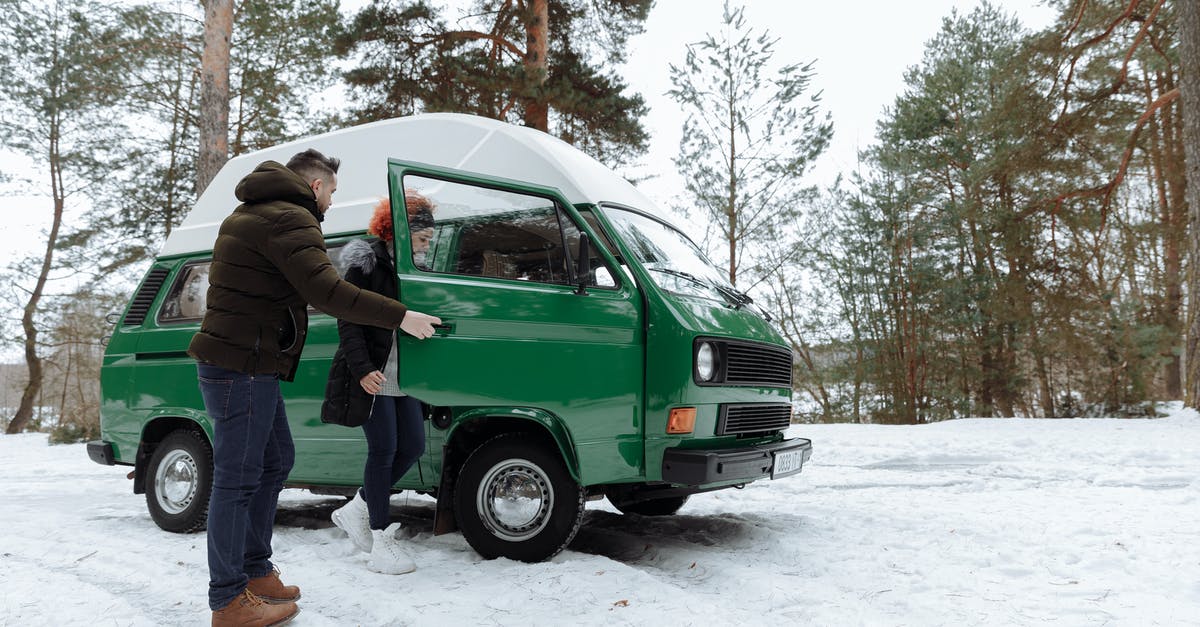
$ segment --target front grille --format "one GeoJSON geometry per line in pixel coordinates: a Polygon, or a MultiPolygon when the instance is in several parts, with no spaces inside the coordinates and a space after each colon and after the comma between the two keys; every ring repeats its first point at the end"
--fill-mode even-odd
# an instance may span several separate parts
{"type": "Polygon", "coordinates": [[[728,435],[779,431],[789,427],[791,416],[791,404],[745,404],[743,405],[722,405],[719,412],[716,435],[728,435]]]}
{"type": "Polygon", "coordinates": [[[123,326],[141,325],[144,321],[150,307],[169,272],[169,268],[161,267],[156,267],[151,269],[133,298],[123,322],[123,326]]]}
{"type": "Polygon", "coordinates": [[[793,356],[790,350],[780,347],[757,344],[730,342],[726,344],[725,382],[729,384],[744,385],[755,385],[791,388],[793,356]]]}

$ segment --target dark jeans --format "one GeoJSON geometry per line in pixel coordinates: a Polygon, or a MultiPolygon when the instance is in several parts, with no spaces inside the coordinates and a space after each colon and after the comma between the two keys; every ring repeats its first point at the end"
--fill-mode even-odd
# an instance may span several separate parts
{"type": "Polygon", "coordinates": [[[423,418],[420,401],[410,396],[394,397],[376,395],[369,419],[362,425],[368,444],[368,453],[364,469],[364,478],[362,494],[368,508],[371,529],[385,529],[389,523],[389,499],[392,486],[407,472],[423,453],[425,442],[423,418]]]}
{"type": "Polygon", "coordinates": [[[249,579],[266,575],[273,570],[271,542],[278,496],[294,462],[294,447],[276,375],[248,375],[201,362],[198,366],[199,385],[213,429],[213,483],[208,513],[207,540],[210,577],[209,604],[212,610],[221,609],[244,590],[249,579]]]}

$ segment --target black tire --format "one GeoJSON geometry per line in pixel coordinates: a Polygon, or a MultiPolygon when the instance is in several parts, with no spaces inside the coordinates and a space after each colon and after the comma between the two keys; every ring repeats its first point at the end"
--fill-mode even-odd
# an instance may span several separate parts
{"type": "Polygon", "coordinates": [[[209,443],[203,435],[190,429],[181,429],[168,434],[156,447],[147,468],[144,483],[147,507],[154,522],[163,530],[179,533],[191,533],[205,528],[212,485],[212,453],[209,443]]]}
{"type": "Polygon", "coordinates": [[[688,500],[689,496],[680,496],[633,502],[622,501],[609,496],[610,503],[624,514],[636,514],[644,516],[667,516],[676,514],[688,500]]]}
{"type": "Polygon", "coordinates": [[[487,560],[502,557],[528,562],[540,562],[557,554],[572,540],[581,525],[585,507],[586,492],[570,475],[557,451],[531,435],[516,433],[497,436],[483,443],[467,458],[458,476],[454,494],[455,516],[459,527],[471,547],[487,560]],[[509,499],[497,498],[496,490],[508,487],[509,499]]]}

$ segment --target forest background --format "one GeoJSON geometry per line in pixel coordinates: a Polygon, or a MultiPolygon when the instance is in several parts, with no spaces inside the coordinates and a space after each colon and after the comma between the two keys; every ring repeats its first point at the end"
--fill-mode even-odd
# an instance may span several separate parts
{"type": "MultiPolygon", "coordinates": [[[[1193,327],[1200,197],[1200,77],[1200,8],[1193,2],[1162,0],[1051,0],[1048,23],[1030,29],[1000,3],[982,3],[946,16],[852,163],[834,176],[814,176],[836,130],[816,81],[821,63],[778,54],[784,32],[755,23],[754,5],[727,4],[710,29],[667,61],[680,139],[674,165],[683,187],[667,207],[705,230],[692,234],[738,289],[750,294],[794,347],[797,421],[913,423],[972,416],[1149,416],[1159,401],[1182,399],[1196,407],[1198,333],[1193,327]]],[[[0,366],[0,426],[9,431],[50,430],[59,442],[98,437],[99,371],[105,337],[159,246],[225,159],[322,130],[426,111],[462,111],[537,128],[566,140],[644,186],[656,182],[644,159],[652,133],[646,101],[622,76],[630,39],[643,33],[652,0],[483,0],[457,5],[378,0],[344,10],[333,0],[0,2],[8,18],[1,28],[0,148],[33,162],[33,172],[0,172],[5,193],[43,194],[54,217],[33,254],[12,260],[0,275],[0,342],[23,363],[0,366]],[[344,107],[315,107],[330,90],[347,94],[344,107]]]]}

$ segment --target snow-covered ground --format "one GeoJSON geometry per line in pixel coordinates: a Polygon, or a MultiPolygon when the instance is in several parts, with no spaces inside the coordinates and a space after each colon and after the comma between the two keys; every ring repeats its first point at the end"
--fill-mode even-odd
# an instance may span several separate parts
{"type": "MultiPolygon", "coordinates": [[[[694,497],[677,516],[665,518],[622,517],[606,501],[590,502],[584,527],[569,548],[546,564],[481,560],[458,534],[432,536],[432,500],[396,495],[393,515],[404,523],[418,571],[401,577],[373,574],[327,515],[341,500],[289,489],[284,495],[274,542],[285,580],[304,590],[296,625],[975,625],[1200,625],[1200,415],[1176,409],[1169,418],[1153,420],[966,420],[920,426],[796,425],[791,432],[814,440],[814,458],[800,476],[694,497]]],[[[91,463],[82,445],[48,446],[45,435],[0,436],[0,623],[7,625],[207,625],[205,536],[168,534],[156,528],[121,468],[91,463]]]]}

